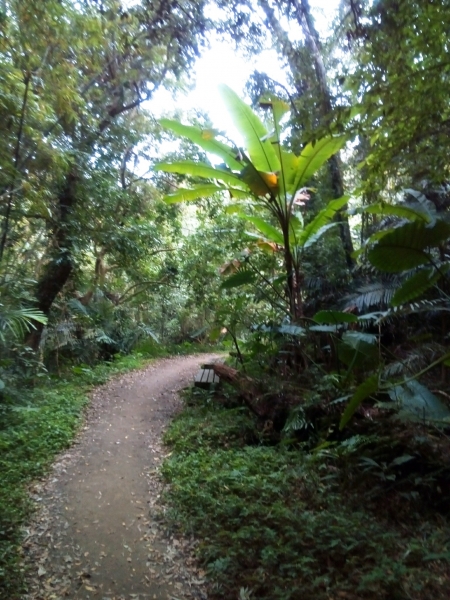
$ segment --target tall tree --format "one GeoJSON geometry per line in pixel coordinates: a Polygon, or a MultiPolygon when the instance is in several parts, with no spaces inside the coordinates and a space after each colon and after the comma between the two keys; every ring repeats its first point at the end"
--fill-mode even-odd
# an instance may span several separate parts
{"type": "MultiPolygon", "coordinates": [[[[47,314],[72,273],[80,223],[76,216],[79,209],[90,210],[86,190],[105,148],[112,148],[111,160],[117,165],[118,181],[123,156],[129,145],[138,141],[134,124],[139,115],[138,109],[162,85],[173,85],[195,57],[205,29],[203,2],[164,0],[153,2],[145,0],[139,5],[126,10],[118,0],[73,2],[69,0],[29,1],[11,0],[1,15],[2,79],[0,85],[3,137],[0,150],[2,164],[0,189],[1,207],[0,259],[10,265],[19,231],[26,231],[30,238],[39,237],[41,246],[35,293],[38,308],[47,314]]],[[[34,348],[39,343],[41,327],[28,340],[34,348]]]]}
{"type": "Polygon", "coordinates": [[[369,165],[370,169],[370,184],[382,189],[389,183],[394,188],[412,185],[417,186],[426,182],[437,185],[448,181],[450,170],[448,158],[450,125],[449,112],[450,82],[450,63],[448,49],[448,31],[450,24],[449,1],[425,2],[413,0],[381,0],[375,3],[346,0],[342,2],[342,18],[354,61],[353,66],[342,73],[346,80],[347,89],[353,93],[354,101],[361,104],[362,110],[356,126],[371,140],[369,165]]]}

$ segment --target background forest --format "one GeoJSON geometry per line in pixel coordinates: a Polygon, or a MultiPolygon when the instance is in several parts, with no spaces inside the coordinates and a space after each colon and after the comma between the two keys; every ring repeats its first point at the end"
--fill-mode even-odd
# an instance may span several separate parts
{"type": "Polygon", "coordinates": [[[126,2],[115,0],[3,0],[0,9],[0,463],[5,483],[0,493],[0,575],[4,580],[4,598],[20,597],[16,544],[29,507],[23,488],[71,438],[79,420],[85,386],[100,382],[106,373],[165,352],[192,351],[210,343],[230,352],[231,361],[217,370],[226,384],[221,390],[188,392],[185,410],[166,435],[175,452],[163,471],[171,483],[172,524],[206,539],[199,552],[212,580],[211,597],[285,599],[306,598],[448,598],[449,577],[449,370],[450,114],[450,2],[409,0],[343,1],[327,36],[313,0],[169,0],[126,2]],[[283,67],[279,80],[257,70],[250,76],[244,98],[222,85],[223,105],[236,126],[232,134],[198,110],[183,111],[183,91],[189,88],[193,66],[212,38],[228,40],[247,62],[270,48],[283,67]],[[163,88],[180,100],[177,110],[159,119],[153,97],[163,88]]]}

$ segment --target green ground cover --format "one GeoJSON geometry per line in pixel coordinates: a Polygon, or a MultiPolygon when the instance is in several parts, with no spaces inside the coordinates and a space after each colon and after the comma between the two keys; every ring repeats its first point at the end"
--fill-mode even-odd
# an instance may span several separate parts
{"type": "Polygon", "coordinates": [[[404,454],[388,463],[382,456],[397,455],[405,450],[376,432],[366,436],[354,436],[321,450],[309,451],[304,445],[269,441],[246,409],[206,391],[195,389],[187,392],[184,411],[177,417],[166,434],[166,442],[173,450],[163,469],[164,476],[170,484],[168,493],[169,517],[172,527],[199,538],[199,559],[205,565],[211,580],[212,597],[271,600],[385,599],[394,600],[446,598],[448,593],[448,571],[450,528],[444,509],[433,497],[432,490],[439,475],[437,471],[423,488],[413,459],[404,454]]]}

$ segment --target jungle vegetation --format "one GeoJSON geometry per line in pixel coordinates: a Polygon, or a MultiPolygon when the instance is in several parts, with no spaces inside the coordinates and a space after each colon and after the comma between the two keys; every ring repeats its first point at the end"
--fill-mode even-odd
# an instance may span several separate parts
{"type": "Polygon", "coordinates": [[[170,527],[199,536],[199,558],[209,575],[211,598],[267,599],[445,599],[449,585],[450,413],[448,386],[450,359],[448,321],[450,286],[450,66],[448,40],[450,5],[447,0],[341,0],[335,20],[325,35],[314,0],[168,0],[129,2],[116,0],[5,0],[0,3],[0,339],[0,596],[12,600],[22,593],[17,548],[21,526],[30,509],[24,488],[72,438],[84,403],[83,386],[96,384],[110,372],[182,346],[186,352],[207,343],[228,350],[228,362],[217,368],[223,382],[218,389],[186,391],[185,409],[165,435],[174,452],[162,470],[169,485],[170,527]],[[184,111],[182,98],[195,62],[213,37],[227,39],[247,61],[270,48],[284,65],[280,82],[261,71],[253,73],[243,94],[221,85],[223,104],[240,134],[237,140],[198,110],[184,111]],[[181,99],[175,112],[156,119],[153,98],[160,88],[181,99]]]}

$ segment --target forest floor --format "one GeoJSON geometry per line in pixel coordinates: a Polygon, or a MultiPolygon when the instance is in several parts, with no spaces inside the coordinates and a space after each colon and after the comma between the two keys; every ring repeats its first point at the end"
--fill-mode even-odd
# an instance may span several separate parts
{"type": "Polygon", "coordinates": [[[162,433],[180,406],[178,391],[192,381],[199,364],[216,359],[217,355],[196,355],[158,360],[142,370],[122,375],[94,390],[84,425],[72,447],[58,458],[47,477],[35,483],[29,492],[39,508],[26,528],[22,552],[27,574],[28,591],[23,600],[91,599],[114,600],[170,600],[206,598],[205,574],[196,564],[194,557],[195,541],[168,534],[161,520],[164,510],[161,496],[163,485],[159,476],[159,467],[167,452],[162,443],[162,433]]]}

